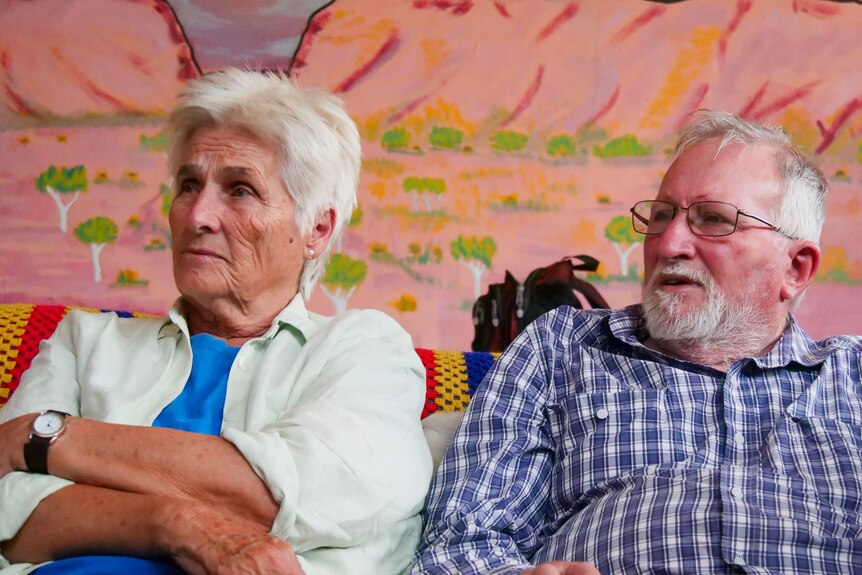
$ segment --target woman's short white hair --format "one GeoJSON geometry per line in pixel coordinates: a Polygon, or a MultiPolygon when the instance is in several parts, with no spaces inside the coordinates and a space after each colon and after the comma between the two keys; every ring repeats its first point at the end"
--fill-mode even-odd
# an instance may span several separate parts
{"type": "Polygon", "coordinates": [[[825,207],[827,188],[826,179],[813,157],[792,144],[785,130],[779,126],[767,126],[748,121],[726,112],[706,110],[698,110],[682,130],[674,155],[674,159],[694,145],[712,138],[721,138],[719,151],[727,145],[736,143],[748,147],[759,143],[775,147],[778,171],[784,182],[784,190],[777,214],[773,214],[774,224],[791,237],[818,242],[825,218],[825,207]]]}
{"type": "Polygon", "coordinates": [[[300,292],[307,298],[316,283],[324,274],[332,246],[337,243],[355,207],[361,160],[360,140],[356,125],[347,113],[340,98],[322,90],[303,89],[284,73],[269,71],[257,71],[228,68],[189,82],[182,89],[167,122],[167,128],[171,143],[168,154],[169,173],[176,174],[187,145],[197,130],[211,126],[234,126],[242,128],[273,144],[277,150],[282,180],[295,204],[297,226],[301,234],[308,234],[321,216],[333,209],[335,222],[331,239],[325,250],[317,258],[306,261],[300,281],[300,292]]]}

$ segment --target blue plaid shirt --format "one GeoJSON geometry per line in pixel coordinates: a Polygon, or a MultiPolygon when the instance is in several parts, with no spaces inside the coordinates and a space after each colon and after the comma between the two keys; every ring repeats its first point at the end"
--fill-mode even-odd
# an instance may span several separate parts
{"type": "Polygon", "coordinates": [[[546,560],[591,561],[603,573],[862,573],[862,337],[834,337],[816,343],[792,320],[779,342],[764,357],[733,362],[727,373],[660,354],[641,345],[646,336],[637,305],[616,312],[557,309],[534,322],[505,352],[477,390],[429,493],[425,531],[412,574],[514,574],[546,560]]]}

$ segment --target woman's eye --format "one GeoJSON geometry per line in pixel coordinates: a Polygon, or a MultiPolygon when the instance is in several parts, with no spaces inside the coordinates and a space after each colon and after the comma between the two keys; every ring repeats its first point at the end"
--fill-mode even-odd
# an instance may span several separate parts
{"type": "Polygon", "coordinates": [[[233,197],[244,197],[253,195],[253,191],[249,188],[245,186],[236,186],[233,190],[233,197]]]}
{"type": "Polygon", "coordinates": [[[178,194],[189,193],[194,192],[197,187],[196,183],[192,181],[186,181],[179,184],[178,190],[178,194]]]}

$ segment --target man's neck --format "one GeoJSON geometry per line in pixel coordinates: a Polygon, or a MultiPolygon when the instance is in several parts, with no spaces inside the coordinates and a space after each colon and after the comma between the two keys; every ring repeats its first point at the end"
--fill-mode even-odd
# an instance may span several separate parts
{"type": "Polygon", "coordinates": [[[770,351],[780,339],[786,327],[787,323],[771,331],[769,336],[753,338],[743,335],[731,341],[724,341],[718,342],[707,339],[685,340],[664,340],[648,337],[644,342],[645,346],[666,355],[726,372],[732,363],[741,359],[748,358],[762,357],[770,351]]]}

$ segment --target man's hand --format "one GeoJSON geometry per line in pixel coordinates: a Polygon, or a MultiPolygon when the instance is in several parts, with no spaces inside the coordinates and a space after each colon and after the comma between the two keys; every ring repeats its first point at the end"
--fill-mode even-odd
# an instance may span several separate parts
{"type": "Polygon", "coordinates": [[[575,563],[571,562],[554,561],[541,564],[532,569],[522,572],[522,575],[601,575],[599,571],[590,563],[579,562],[575,563]]]}
{"type": "Polygon", "coordinates": [[[180,500],[168,501],[164,508],[164,518],[158,521],[164,528],[159,547],[168,553],[184,571],[192,575],[233,575],[273,573],[289,575],[300,575],[304,573],[292,548],[287,542],[270,536],[267,531],[258,524],[206,505],[180,500]]]}

